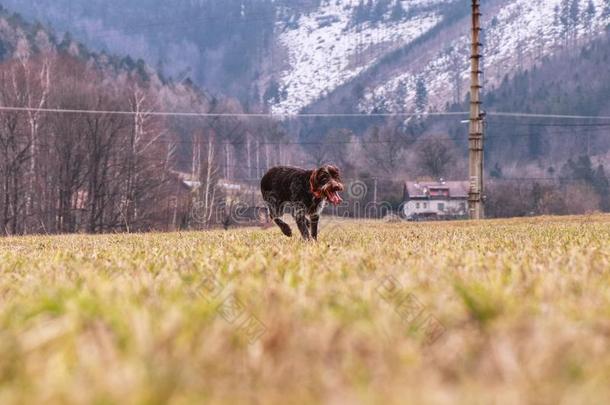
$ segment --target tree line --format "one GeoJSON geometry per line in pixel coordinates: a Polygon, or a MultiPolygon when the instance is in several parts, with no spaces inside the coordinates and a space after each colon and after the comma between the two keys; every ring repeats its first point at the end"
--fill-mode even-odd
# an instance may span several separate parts
{"type": "Polygon", "coordinates": [[[166,180],[172,152],[168,146],[155,141],[164,121],[146,114],[151,105],[146,90],[132,78],[110,81],[101,71],[89,68],[79,60],[68,55],[48,55],[30,57],[22,56],[0,65],[0,98],[3,105],[30,109],[26,111],[2,111],[0,118],[0,222],[2,234],[73,232],[105,232],[133,227],[144,228],[152,222],[158,208],[158,192],[166,180]],[[38,109],[50,108],[105,111],[120,110],[133,112],[133,116],[104,113],[96,114],[46,114],[38,109]]]}
{"type": "Polygon", "coordinates": [[[244,112],[242,106],[236,100],[214,98],[188,83],[162,83],[155,74],[142,75],[138,69],[129,71],[100,63],[99,59],[85,57],[74,48],[37,52],[25,41],[20,41],[12,58],[0,64],[0,107],[16,107],[21,110],[0,109],[0,234],[10,235],[42,233],[141,231],[213,226],[223,219],[215,215],[193,216],[193,206],[203,201],[210,213],[227,198],[223,183],[256,178],[269,167],[290,159],[279,143],[286,139],[286,134],[276,122],[264,118],[253,122],[224,114],[244,112]],[[153,112],[170,110],[220,114],[207,118],[184,118],[160,115],[153,112]],[[45,109],[69,110],[73,112],[50,112],[45,109]]]}

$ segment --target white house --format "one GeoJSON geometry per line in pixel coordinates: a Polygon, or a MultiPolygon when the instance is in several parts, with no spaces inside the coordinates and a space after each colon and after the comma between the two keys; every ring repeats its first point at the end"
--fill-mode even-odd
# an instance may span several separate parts
{"type": "Polygon", "coordinates": [[[469,183],[466,181],[445,181],[441,180],[437,182],[405,182],[404,191],[403,215],[409,219],[449,219],[466,217],[468,213],[468,197],[469,183]]]}

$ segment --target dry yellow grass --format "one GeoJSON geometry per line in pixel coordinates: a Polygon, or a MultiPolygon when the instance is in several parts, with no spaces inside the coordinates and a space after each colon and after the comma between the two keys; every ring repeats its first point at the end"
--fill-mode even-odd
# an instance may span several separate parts
{"type": "Polygon", "coordinates": [[[375,403],[608,403],[610,396],[610,216],[546,218],[501,221],[409,224],[343,223],[323,229],[319,244],[308,244],[282,237],[277,229],[171,234],[7,238],[0,240],[0,403],[301,403],[362,404],[375,403]]]}

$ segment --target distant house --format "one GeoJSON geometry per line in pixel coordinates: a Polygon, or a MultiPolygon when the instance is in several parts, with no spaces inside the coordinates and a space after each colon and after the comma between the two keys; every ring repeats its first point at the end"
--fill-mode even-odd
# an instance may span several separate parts
{"type": "Polygon", "coordinates": [[[441,180],[437,182],[405,182],[404,189],[404,194],[403,215],[408,219],[414,220],[429,219],[454,219],[467,217],[468,211],[468,197],[469,183],[466,181],[445,181],[441,180]]]}

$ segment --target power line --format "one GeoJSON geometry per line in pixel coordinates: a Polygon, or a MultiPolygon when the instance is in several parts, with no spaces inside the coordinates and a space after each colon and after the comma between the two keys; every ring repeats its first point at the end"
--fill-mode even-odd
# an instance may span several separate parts
{"type": "Polygon", "coordinates": [[[603,128],[610,127],[610,123],[579,123],[575,124],[571,123],[570,124],[562,123],[521,123],[512,121],[512,122],[507,121],[503,122],[496,122],[490,123],[488,120],[487,124],[498,125],[498,126],[503,125],[517,126],[534,127],[584,127],[603,128]]]}
{"type": "Polygon", "coordinates": [[[610,116],[596,116],[574,115],[543,114],[522,113],[516,112],[517,113],[509,112],[491,112],[487,111],[487,116],[506,117],[531,118],[542,118],[565,119],[593,119],[610,120],[610,116]]]}
{"type": "MultiPolygon", "coordinates": [[[[140,114],[150,116],[206,117],[263,118],[352,118],[375,117],[396,117],[400,118],[419,117],[441,117],[466,116],[470,113],[466,111],[456,112],[431,112],[417,113],[405,112],[371,113],[215,113],[158,111],[138,112],[123,110],[101,110],[79,109],[47,108],[40,108],[5,106],[0,106],[0,111],[19,112],[35,112],[77,114],[125,115],[133,115],[140,114]]],[[[513,113],[497,112],[487,112],[487,116],[522,118],[572,119],[591,120],[610,120],[610,116],[557,115],[547,114],[513,113]]],[[[509,125],[556,126],[606,126],[610,123],[596,124],[591,123],[585,124],[572,124],[568,125],[556,124],[544,124],[536,123],[532,124],[522,123],[513,124],[509,125]]]]}
{"type": "MultiPolygon", "coordinates": [[[[449,116],[464,116],[468,114],[468,111],[454,112],[435,112],[413,113],[405,112],[371,113],[213,113],[191,112],[154,111],[146,112],[138,112],[122,110],[98,110],[76,109],[48,108],[39,108],[4,106],[0,106],[0,111],[31,112],[63,113],[74,114],[79,114],[132,115],[139,114],[155,116],[177,116],[200,117],[249,117],[272,118],[282,117],[289,118],[293,117],[297,118],[302,117],[308,118],[313,117],[393,117],[425,117],[432,116],[436,117],[449,116]]],[[[488,116],[522,118],[572,119],[593,120],[610,120],[610,116],[557,115],[546,114],[513,113],[495,112],[487,112],[488,116]]],[[[497,124],[505,124],[527,126],[610,126],[610,123],[557,124],[557,123],[548,124],[540,123],[503,123],[497,124]]]]}
{"type": "Polygon", "coordinates": [[[74,109],[50,108],[40,108],[0,106],[0,111],[19,112],[37,112],[54,113],[75,114],[128,115],[130,116],[138,114],[146,116],[167,116],[190,117],[202,117],[207,118],[211,117],[256,118],[329,118],[390,117],[401,117],[405,118],[412,117],[435,116],[437,117],[448,116],[465,116],[469,112],[438,112],[416,113],[328,113],[228,113],[213,113],[191,112],[173,112],[161,111],[139,112],[120,110],[96,110],[74,109]]]}

